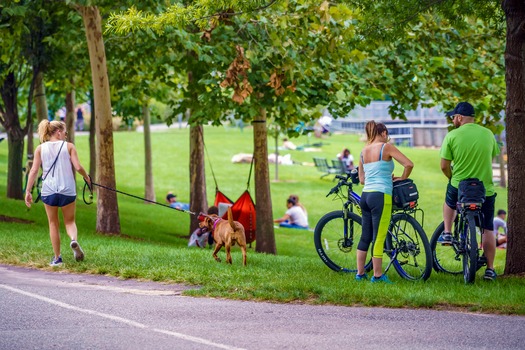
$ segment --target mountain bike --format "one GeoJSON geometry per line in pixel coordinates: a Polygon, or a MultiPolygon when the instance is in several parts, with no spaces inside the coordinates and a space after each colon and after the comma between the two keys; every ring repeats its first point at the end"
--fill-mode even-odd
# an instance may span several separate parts
{"type": "Polygon", "coordinates": [[[457,215],[453,225],[452,234],[453,238],[451,244],[444,244],[439,242],[439,238],[444,231],[444,223],[442,222],[436,229],[431,237],[430,244],[433,260],[433,267],[436,272],[442,272],[456,275],[463,274],[465,283],[473,283],[475,279],[475,275],[477,270],[486,265],[486,257],[480,254],[477,240],[478,234],[481,242],[481,234],[483,230],[481,226],[482,218],[481,207],[481,203],[457,203],[457,215]]]}
{"type": "MultiPolygon", "coordinates": [[[[362,232],[361,209],[359,205],[360,196],[353,191],[353,185],[358,183],[357,175],[355,171],[349,174],[335,176],[339,183],[331,189],[327,196],[335,195],[336,199],[340,199],[343,203],[342,210],[338,210],[327,213],[318,222],[314,231],[314,241],[316,250],[323,262],[333,271],[353,273],[357,272],[356,251],[362,232]]],[[[398,209],[393,211],[385,243],[384,251],[389,259],[384,274],[393,265],[400,276],[408,280],[427,280],[432,270],[432,257],[427,236],[414,215],[418,212],[423,215],[422,209],[410,208],[408,209],[398,209]]],[[[370,258],[365,267],[368,272],[372,269],[372,262],[370,258]]]]}

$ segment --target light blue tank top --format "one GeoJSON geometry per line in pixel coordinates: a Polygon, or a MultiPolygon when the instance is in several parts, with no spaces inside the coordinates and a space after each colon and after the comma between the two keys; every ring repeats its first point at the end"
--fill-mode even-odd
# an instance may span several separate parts
{"type": "Polygon", "coordinates": [[[379,192],[392,195],[393,187],[392,174],[394,170],[394,164],[393,160],[388,161],[382,160],[383,150],[386,144],[382,145],[378,161],[365,164],[361,154],[361,163],[363,164],[365,176],[365,184],[362,192],[379,192]]]}

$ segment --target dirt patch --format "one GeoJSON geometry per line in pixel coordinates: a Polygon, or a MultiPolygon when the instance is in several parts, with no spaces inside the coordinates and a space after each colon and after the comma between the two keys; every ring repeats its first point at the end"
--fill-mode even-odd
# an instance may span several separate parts
{"type": "Polygon", "coordinates": [[[0,216],[0,222],[20,223],[26,224],[30,224],[34,223],[34,221],[28,220],[12,217],[1,215],[0,216]]]}

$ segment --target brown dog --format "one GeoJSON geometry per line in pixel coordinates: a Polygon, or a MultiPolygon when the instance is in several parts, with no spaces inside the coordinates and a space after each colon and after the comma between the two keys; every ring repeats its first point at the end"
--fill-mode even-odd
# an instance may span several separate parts
{"type": "Polygon", "coordinates": [[[231,264],[232,260],[230,251],[232,246],[236,243],[240,246],[243,257],[243,265],[246,265],[246,242],[245,231],[243,225],[237,221],[233,221],[231,208],[229,206],[228,211],[228,220],[226,221],[214,214],[206,216],[199,226],[201,227],[207,227],[211,233],[216,244],[216,246],[212,255],[216,261],[220,262],[221,260],[217,255],[218,251],[224,246],[226,251],[226,262],[231,264]]]}

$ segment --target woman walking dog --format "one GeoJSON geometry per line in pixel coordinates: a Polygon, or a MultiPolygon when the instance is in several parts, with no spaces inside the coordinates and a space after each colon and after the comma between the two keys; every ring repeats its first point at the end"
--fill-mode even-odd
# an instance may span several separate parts
{"type": "Polygon", "coordinates": [[[76,185],[72,165],[76,171],[80,173],[91,188],[91,181],[87,173],[80,163],[75,146],[66,141],[67,135],[65,122],[44,120],[39,123],[38,132],[41,143],[35,150],[34,161],[29,174],[25,198],[26,207],[30,207],[33,200],[31,192],[41,164],[44,172],[41,193],[49,224],[50,237],[54,253],[50,266],[60,266],[62,262],[60,247],[60,239],[58,209],[61,208],[66,231],[71,240],[70,246],[72,250],[76,261],[84,260],[84,253],[77,241],[77,229],[75,218],[76,185]]]}

